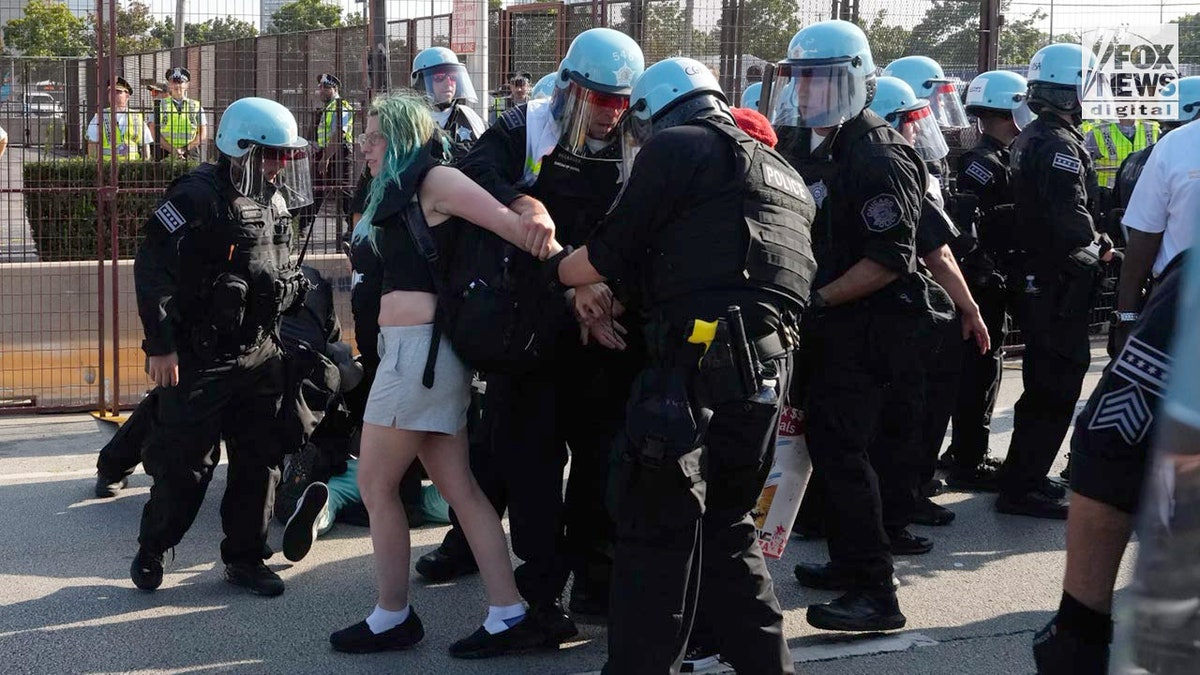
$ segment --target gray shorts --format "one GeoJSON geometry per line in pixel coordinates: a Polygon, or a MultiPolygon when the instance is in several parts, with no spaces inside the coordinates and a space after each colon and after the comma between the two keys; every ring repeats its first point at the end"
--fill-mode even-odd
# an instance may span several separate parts
{"type": "Polygon", "coordinates": [[[379,335],[380,364],[365,407],[364,422],[377,425],[407,430],[456,434],[465,427],[470,396],[471,372],[456,355],[450,342],[443,336],[440,342],[433,388],[427,389],[422,382],[433,332],[432,323],[413,326],[382,326],[379,335]]]}

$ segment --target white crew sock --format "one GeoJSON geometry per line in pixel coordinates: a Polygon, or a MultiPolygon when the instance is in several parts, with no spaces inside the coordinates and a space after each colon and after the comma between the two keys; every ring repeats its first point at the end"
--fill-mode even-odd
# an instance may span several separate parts
{"type": "Polygon", "coordinates": [[[379,634],[391,629],[403,623],[409,618],[410,612],[410,605],[406,605],[402,610],[396,611],[386,610],[377,605],[371,615],[366,618],[366,622],[371,630],[373,634],[379,634]]]}
{"type": "Polygon", "coordinates": [[[526,611],[524,604],[520,602],[509,606],[489,606],[488,614],[483,626],[489,634],[498,634],[519,623],[524,618],[526,611]]]}

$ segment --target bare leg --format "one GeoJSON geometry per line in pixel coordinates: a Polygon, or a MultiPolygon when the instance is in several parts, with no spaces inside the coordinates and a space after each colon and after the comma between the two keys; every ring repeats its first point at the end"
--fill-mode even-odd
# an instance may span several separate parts
{"type": "Polygon", "coordinates": [[[468,460],[468,444],[465,429],[454,436],[431,435],[418,454],[430,478],[458,516],[461,525],[479,567],[490,606],[506,606],[520,603],[521,599],[514,580],[512,566],[504,533],[498,515],[478,485],[470,470],[468,460]]]}
{"type": "Polygon", "coordinates": [[[370,517],[370,530],[374,551],[379,607],[391,611],[401,611],[408,603],[409,568],[411,553],[408,522],[405,515],[399,491],[401,479],[413,460],[421,443],[428,443],[429,434],[380,426],[368,423],[363,425],[359,462],[358,483],[362,498],[370,517]]]}
{"type": "Polygon", "coordinates": [[[1115,583],[1122,558],[1132,533],[1132,519],[1130,515],[1111,506],[1072,492],[1067,527],[1067,559],[1064,583],[1064,590],[1080,603],[1095,611],[1110,614],[1115,583]]]}

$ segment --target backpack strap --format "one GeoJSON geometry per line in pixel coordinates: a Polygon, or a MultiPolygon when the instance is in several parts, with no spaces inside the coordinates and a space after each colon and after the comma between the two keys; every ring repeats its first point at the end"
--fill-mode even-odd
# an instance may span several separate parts
{"type": "MultiPolygon", "coordinates": [[[[436,292],[440,295],[442,285],[439,275],[439,258],[437,247],[419,201],[418,195],[415,191],[406,209],[404,220],[408,231],[417,249],[429,264],[436,292]]],[[[432,337],[421,383],[429,390],[433,387],[435,376],[435,367],[439,351],[441,334],[435,317],[432,337]]]]}

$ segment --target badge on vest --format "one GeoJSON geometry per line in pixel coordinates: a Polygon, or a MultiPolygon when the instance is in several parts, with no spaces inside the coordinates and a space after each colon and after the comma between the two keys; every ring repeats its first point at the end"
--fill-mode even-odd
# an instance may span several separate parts
{"type": "Polygon", "coordinates": [[[808,188],[813,197],[817,208],[820,208],[828,195],[828,189],[823,180],[822,180],[808,186],[808,188]]]}
{"type": "Polygon", "coordinates": [[[901,220],[901,211],[899,203],[895,196],[887,193],[876,196],[868,200],[862,208],[861,214],[868,229],[874,232],[883,232],[897,225],[901,220]]]}
{"type": "Polygon", "coordinates": [[[1079,174],[1082,168],[1082,164],[1079,159],[1067,154],[1059,153],[1055,153],[1052,164],[1053,168],[1058,169],[1073,174],[1079,174]]]}
{"type": "Polygon", "coordinates": [[[994,174],[978,162],[973,161],[968,167],[964,173],[977,181],[982,185],[987,185],[993,179],[994,174]]]}
{"type": "Polygon", "coordinates": [[[154,215],[169,233],[173,233],[187,222],[170,200],[166,201],[155,210],[154,215]]]}

